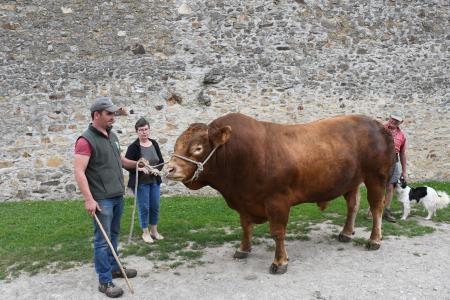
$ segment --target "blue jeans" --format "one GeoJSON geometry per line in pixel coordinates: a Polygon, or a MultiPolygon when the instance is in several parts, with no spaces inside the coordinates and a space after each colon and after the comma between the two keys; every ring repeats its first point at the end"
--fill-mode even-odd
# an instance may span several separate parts
{"type": "MultiPolygon", "coordinates": [[[[120,229],[120,221],[124,205],[123,196],[99,200],[97,202],[102,212],[97,212],[97,216],[109,238],[117,255],[118,255],[117,248],[120,229]]],[[[105,283],[112,282],[112,272],[120,270],[118,265],[114,258],[109,246],[95,220],[94,218],[94,256],[95,270],[98,275],[100,283],[105,283]]]]}
{"type": "Polygon", "coordinates": [[[157,225],[158,223],[159,212],[160,202],[160,184],[156,183],[151,184],[147,184],[139,184],[137,190],[137,197],[138,207],[139,213],[140,225],[142,229],[147,228],[149,224],[149,219],[151,225],[157,225]]]}

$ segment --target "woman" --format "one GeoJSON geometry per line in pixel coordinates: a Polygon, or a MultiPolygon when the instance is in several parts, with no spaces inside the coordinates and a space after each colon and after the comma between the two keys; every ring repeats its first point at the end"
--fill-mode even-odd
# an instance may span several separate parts
{"type": "MultiPolygon", "coordinates": [[[[143,232],[142,237],[145,242],[151,243],[155,240],[162,240],[163,236],[158,233],[157,227],[159,214],[160,200],[160,188],[161,180],[160,176],[156,176],[144,173],[143,169],[139,169],[138,179],[137,198],[140,223],[143,232]],[[148,227],[150,222],[150,232],[148,227]]],[[[140,118],[135,124],[135,128],[138,138],[132,143],[128,147],[125,157],[136,161],[143,157],[152,166],[164,163],[158,143],[154,140],[149,138],[150,129],[148,121],[144,118],[140,118]]],[[[136,169],[129,169],[130,177],[129,175],[128,187],[135,191],[136,177],[136,169]]],[[[163,165],[157,168],[161,170],[163,165]]]]}

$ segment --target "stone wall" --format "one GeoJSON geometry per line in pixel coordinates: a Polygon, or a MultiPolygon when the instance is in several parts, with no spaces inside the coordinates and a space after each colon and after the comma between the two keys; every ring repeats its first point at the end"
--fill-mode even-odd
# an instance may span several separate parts
{"type": "MultiPolygon", "coordinates": [[[[140,116],[146,116],[151,122],[152,136],[158,140],[165,155],[172,149],[176,138],[191,122],[208,122],[228,112],[241,112],[260,119],[284,123],[300,123],[341,114],[363,113],[384,121],[392,110],[402,110],[407,118],[403,127],[409,138],[408,174],[414,180],[450,180],[450,124],[449,120],[450,92],[450,8],[448,0],[384,1],[333,1],[291,0],[259,1],[213,0],[182,1],[174,0],[124,1],[3,1],[0,5],[0,187],[0,200],[80,198],[72,173],[73,143],[90,121],[88,106],[97,95],[109,95],[123,110],[123,115],[118,117],[115,127],[124,148],[135,138],[134,123],[140,116]]],[[[177,183],[163,185],[163,194],[187,193],[186,189],[177,183]]],[[[212,190],[205,189],[198,192],[208,193],[212,190]]]]}

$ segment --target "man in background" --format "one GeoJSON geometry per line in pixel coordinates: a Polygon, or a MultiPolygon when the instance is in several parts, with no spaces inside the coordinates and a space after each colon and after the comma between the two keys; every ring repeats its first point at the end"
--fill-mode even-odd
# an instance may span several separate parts
{"type": "Polygon", "coordinates": [[[399,126],[403,123],[404,120],[402,115],[399,113],[392,113],[387,123],[384,125],[386,129],[388,129],[392,136],[394,143],[395,150],[396,156],[396,161],[392,171],[392,174],[386,190],[386,199],[385,208],[383,214],[383,219],[389,222],[396,222],[395,217],[391,213],[390,209],[395,185],[401,177],[406,180],[406,168],[407,160],[406,151],[407,147],[406,136],[399,126]]]}

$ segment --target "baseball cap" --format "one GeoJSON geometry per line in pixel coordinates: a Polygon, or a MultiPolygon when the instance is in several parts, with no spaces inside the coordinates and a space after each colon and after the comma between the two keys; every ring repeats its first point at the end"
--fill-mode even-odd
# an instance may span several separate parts
{"type": "Polygon", "coordinates": [[[401,113],[397,112],[395,112],[391,114],[390,117],[391,118],[396,120],[400,122],[404,121],[403,120],[403,117],[401,113]]]}
{"type": "Polygon", "coordinates": [[[91,112],[100,111],[105,110],[109,112],[116,112],[118,109],[118,107],[112,103],[111,99],[108,97],[98,97],[91,106],[90,109],[91,112]]]}

